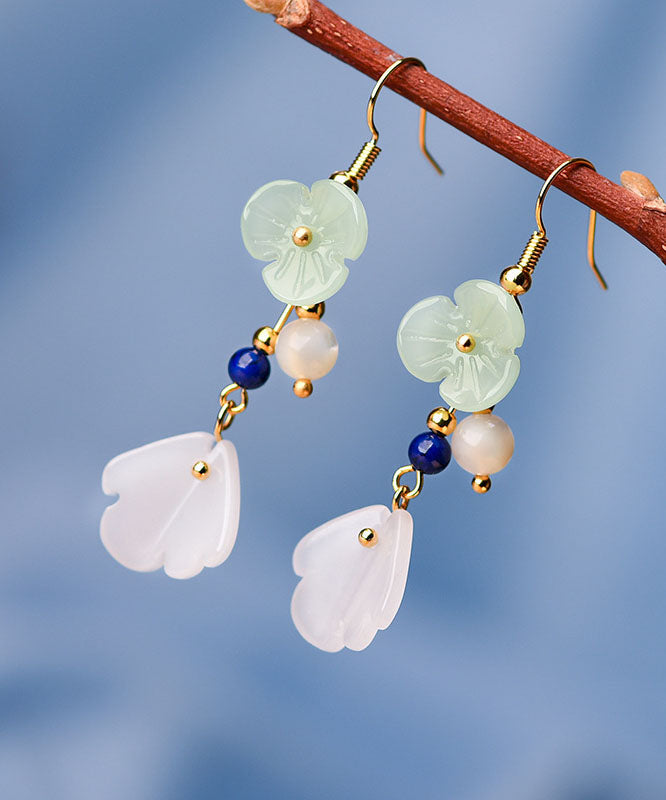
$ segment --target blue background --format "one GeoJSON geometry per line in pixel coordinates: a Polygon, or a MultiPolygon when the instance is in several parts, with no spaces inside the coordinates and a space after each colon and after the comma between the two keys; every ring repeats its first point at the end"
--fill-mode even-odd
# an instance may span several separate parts
{"type": "MultiPolygon", "coordinates": [[[[390,477],[437,398],[436,388],[409,377],[397,357],[393,336],[402,313],[415,301],[474,277],[494,278],[517,257],[533,226],[533,205],[540,181],[435,119],[429,122],[429,144],[448,172],[440,180],[417,151],[417,109],[387,90],[376,109],[384,152],[360,191],[371,224],[368,247],[326,313],[342,347],[338,365],[306,402],[292,397],[289,379],[277,370],[230,432],[239,453],[244,484],[238,545],[226,564],[185,583],[124,570],[107,555],[98,538],[103,465],[119,452],[172,434],[211,429],[228,356],[280,311],[239,239],[239,215],[246,200],[259,185],[279,177],[311,182],[347,165],[366,136],[363,111],[372,82],[233,0],[64,0],[20,0],[0,7],[0,344],[2,371],[2,556],[0,560],[0,795],[11,800],[198,800],[202,798],[453,798],[461,800],[662,800],[666,794],[666,538],[664,534],[664,265],[622,231],[601,220],[597,256],[612,288],[602,295],[584,263],[586,209],[554,190],[544,210],[551,240],[524,306],[527,329],[520,380],[499,411],[516,433],[516,455],[485,498],[471,493],[468,476],[453,464],[411,505],[416,529],[406,597],[394,624],[363,653],[323,654],[301,641],[289,618],[292,547],[313,526],[356,507],[390,501],[390,477]]],[[[663,44],[666,8],[662,2],[481,0],[451,4],[410,0],[408,13],[378,0],[336,0],[335,10],[405,54],[420,56],[434,73],[571,154],[588,156],[611,179],[631,168],[666,186],[663,44]]]]}

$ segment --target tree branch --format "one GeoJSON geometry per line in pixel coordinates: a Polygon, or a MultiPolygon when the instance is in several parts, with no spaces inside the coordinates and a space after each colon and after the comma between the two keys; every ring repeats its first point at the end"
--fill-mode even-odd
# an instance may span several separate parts
{"type": "MultiPolygon", "coordinates": [[[[404,67],[391,77],[387,86],[451,125],[542,179],[566,159],[567,155],[415,65],[404,67]]],[[[249,6],[263,12],[274,14],[279,25],[376,80],[399,55],[343,19],[317,0],[244,0],[249,6]]],[[[634,178],[629,189],[616,184],[592,170],[582,167],[573,167],[556,180],[557,187],[613,222],[639,241],[666,263],[666,207],[657,194],[658,202],[651,193],[644,194],[634,178]]]]}

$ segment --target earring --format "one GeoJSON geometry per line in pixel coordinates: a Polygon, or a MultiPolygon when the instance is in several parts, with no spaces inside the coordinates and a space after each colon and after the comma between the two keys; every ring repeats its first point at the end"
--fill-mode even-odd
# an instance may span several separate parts
{"type": "MultiPolygon", "coordinates": [[[[394,471],[392,509],[379,505],[365,507],[331,520],[306,535],[298,544],[293,555],[294,572],[301,578],[292,596],[291,613],[296,628],[307,641],[324,651],[362,650],[393,621],[403,597],[410,561],[413,521],[407,509],[409,502],[421,493],[424,476],[444,471],[453,456],[462,468],[473,474],[472,486],[481,495],[490,489],[490,476],[505,467],[514,452],[514,437],[508,425],[492,412],[495,405],[509,392],[519,375],[520,361],[514,351],[523,343],[525,331],[519,297],[530,289],[533,271],[548,242],[541,212],[547,191],[560,172],[575,163],[595,168],[587,159],[575,158],[563,162],[544,182],[536,203],[537,230],[532,234],[517,264],[502,271],[499,285],[485,280],[466,281],[454,291],[454,301],[446,297],[429,297],[410,308],[400,324],[397,337],[398,351],[408,371],[423,381],[440,383],[439,392],[450,408],[437,407],[427,416],[427,430],[414,438],[408,448],[409,463],[394,471]],[[456,410],[473,413],[457,423],[456,410]],[[414,484],[411,488],[403,480],[413,474],[414,484]]],[[[594,261],[595,211],[591,211],[588,232],[588,260],[603,288],[608,288],[594,261]]]]}
{"type": "MultiPolygon", "coordinates": [[[[326,301],[342,287],[349,273],[344,259],[356,260],[363,252],[367,237],[367,216],[358,195],[358,182],[363,179],[380,152],[373,112],[379,91],[395,69],[407,65],[425,66],[417,58],[403,58],[394,62],[378,80],[368,101],[367,120],[372,135],[349,167],[313,184],[311,189],[295,181],[277,180],[263,186],[252,195],[241,214],[242,239],[251,256],[270,263],[263,268],[263,279],[272,295],[286,304],[275,325],[258,328],[251,345],[234,352],[227,367],[232,382],[220,392],[220,406],[213,433],[195,432],[161,440],[121,454],[106,464],[102,479],[103,492],[120,498],[105,510],[101,522],[101,539],[108,552],[125,567],[139,571],[163,569],[172,578],[192,578],[205,567],[216,567],[229,556],[236,540],[240,508],[240,479],[236,448],[221,435],[248,406],[249,392],[266,383],[271,371],[269,356],[275,354],[280,368],[294,379],[293,390],[298,397],[308,397],[313,391],[312,381],[327,375],[337,361],[338,345],[334,333],[322,320],[326,301]],[[287,323],[294,309],[298,319],[287,323]]],[[[437,170],[442,172],[425,147],[425,111],[421,110],[420,141],[422,151],[437,170]]]]}

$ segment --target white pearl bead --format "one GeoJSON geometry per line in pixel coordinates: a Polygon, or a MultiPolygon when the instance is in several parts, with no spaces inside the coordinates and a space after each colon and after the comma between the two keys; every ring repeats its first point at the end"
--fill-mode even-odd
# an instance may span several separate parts
{"type": "Polygon", "coordinates": [[[275,353],[279,365],[284,372],[293,378],[316,380],[326,375],[336,363],[339,348],[335,335],[329,326],[317,319],[304,318],[293,321],[285,326],[278,337],[275,353]]]}
{"type": "Polygon", "coordinates": [[[493,414],[473,414],[459,422],[451,438],[452,456],[463,469],[475,475],[491,475],[503,469],[511,459],[514,449],[514,438],[510,427],[499,417],[493,414]]]}

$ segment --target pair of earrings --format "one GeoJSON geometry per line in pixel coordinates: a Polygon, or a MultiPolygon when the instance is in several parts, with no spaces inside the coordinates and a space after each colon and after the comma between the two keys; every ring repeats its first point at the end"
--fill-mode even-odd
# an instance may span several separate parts
{"type": "MultiPolygon", "coordinates": [[[[124,566],[139,571],[163,570],[173,578],[189,578],[226,560],[235,544],[240,514],[240,479],[236,447],[222,435],[248,406],[249,393],[269,380],[271,354],[294,381],[293,390],[298,397],[310,396],[315,381],[330,372],[337,359],[338,345],[333,331],[322,321],[326,301],[342,287],[349,273],[345,260],[359,258],[367,241],[367,220],[357,187],[380,152],[373,111],[379,91],[394,70],[405,65],[425,65],[412,57],[395,60],[378,80],[370,96],[366,115],[372,136],[349,167],[307,187],[294,181],[275,181],[257,189],[245,206],[241,222],[242,239],[251,256],[268,262],[262,278],[273,295],[286,305],[274,325],[258,328],[250,345],[233,353],[228,364],[231,383],[222,390],[213,434],[198,432],[168,438],[119,455],[104,468],[103,492],[120,498],[103,512],[100,537],[110,554],[124,566]]],[[[502,271],[499,284],[479,279],[465,282],[454,291],[454,300],[441,296],[425,298],[406,313],[398,329],[397,348],[408,371],[423,381],[440,382],[439,393],[449,407],[437,406],[427,417],[427,430],[414,438],[408,448],[409,463],[393,473],[391,507],[376,505],[355,510],[328,522],[306,535],[295,548],[293,563],[300,580],[291,601],[292,619],[303,638],[325,651],[362,650],[394,619],[403,597],[410,562],[413,522],[407,506],[422,491],[424,475],[441,473],[453,458],[471,474],[474,491],[486,493],[493,475],[507,465],[515,442],[510,427],[493,412],[494,406],[512,389],[521,367],[515,351],[523,342],[525,331],[519,296],[529,290],[535,267],[548,241],[542,218],[544,196],[559,173],[574,163],[594,168],[586,159],[574,158],[561,163],[544,182],[536,204],[537,230],[532,234],[517,264],[502,271]],[[457,412],[471,412],[458,423],[457,412]],[[403,481],[413,475],[413,487],[403,481]]],[[[591,210],[587,257],[605,289],[593,257],[595,212],[591,210]]],[[[421,110],[420,147],[436,169],[442,172],[425,147],[425,112],[421,110]]]]}

